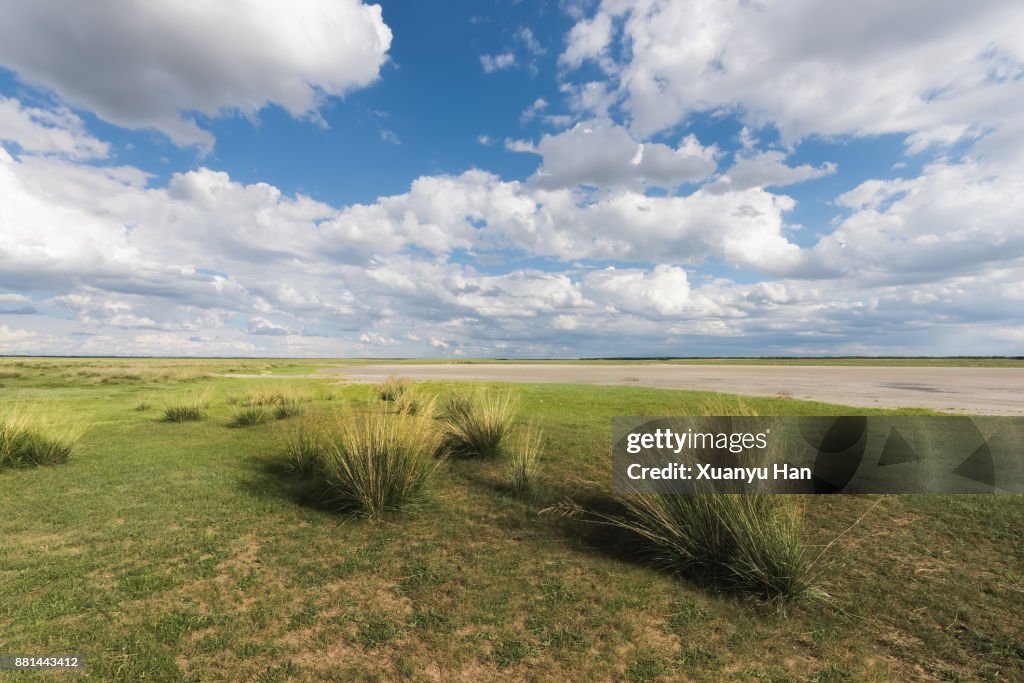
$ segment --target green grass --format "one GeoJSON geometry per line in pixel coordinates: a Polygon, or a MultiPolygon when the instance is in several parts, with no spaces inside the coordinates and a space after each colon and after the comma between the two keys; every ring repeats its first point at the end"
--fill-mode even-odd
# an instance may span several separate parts
{"type": "Polygon", "coordinates": [[[324,422],[320,438],[322,445],[317,468],[326,485],[327,501],[339,509],[372,517],[406,508],[422,501],[428,484],[442,462],[437,457],[441,444],[441,433],[429,417],[394,414],[378,409],[362,415],[324,422]]]}
{"type": "Polygon", "coordinates": [[[519,402],[511,392],[485,389],[475,389],[467,392],[448,395],[441,417],[446,445],[451,454],[458,457],[470,457],[493,458],[500,454],[505,437],[513,427],[519,408],[519,402]]]}
{"type": "Polygon", "coordinates": [[[267,422],[271,419],[272,415],[271,411],[263,405],[252,405],[238,408],[228,425],[238,427],[253,426],[263,424],[267,422]]]}
{"type": "Polygon", "coordinates": [[[380,400],[385,401],[397,401],[403,397],[410,389],[409,381],[401,378],[389,377],[380,387],[378,393],[380,400]]]}
{"type": "Polygon", "coordinates": [[[295,399],[290,399],[281,402],[274,406],[273,410],[275,419],[280,420],[296,416],[301,414],[302,410],[300,402],[295,399]]]}
{"type": "Polygon", "coordinates": [[[325,429],[322,425],[308,421],[290,430],[284,440],[284,468],[286,472],[303,478],[312,476],[319,471],[326,439],[325,429]]]}
{"type": "Polygon", "coordinates": [[[0,469],[30,467],[51,466],[67,462],[75,451],[78,445],[79,437],[73,430],[62,424],[55,418],[28,417],[10,411],[7,415],[0,415],[0,469]]]}
{"type": "Polygon", "coordinates": [[[585,518],[589,512],[591,521],[623,530],[641,539],[645,545],[643,552],[666,571],[759,595],[769,600],[787,600],[825,596],[816,583],[813,557],[806,546],[802,526],[802,502],[794,496],[718,494],[665,496],[649,493],[622,497],[622,513],[591,512],[575,504],[563,509],[571,516],[585,518]]]}
{"type": "Polygon", "coordinates": [[[224,404],[237,407],[232,422],[232,426],[251,426],[265,423],[272,419],[281,420],[300,415],[304,404],[313,401],[312,396],[307,392],[298,390],[293,387],[276,382],[270,386],[251,386],[243,392],[229,395],[224,404]]]}
{"type": "MultiPolygon", "coordinates": [[[[643,553],[664,570],[722,586],[756,594],[768,600],[792,600],[827,597],[817,583],[818,561],[824,553],[812,554],[805,541],[806,534],[803,528],[803,499],[799,496],[750,494],[744,495],[716,493],[709,484],[707,492],[697,495],[658,495],[642,491],[619,498],[620,511],[590,510],[584,505],[569,502],[554,506],[547,511],[612,527],[637,538],[641,543],[643,553]]],[[[703,402],[695,412],[705,416],[731,415],[757,417],[757,412],[743,398],[716,396],[703,402]]],[[[736,455],[738,460],[754,467],[784,459],[776,442],[768,450],[750,449],[736,455]]],[[[713,449],[681,453],[678,460],[695,468],[695,462],[713,462],[717,455],[713,449]]]]}
{"type": "Polygon", "coordinates": [[[228,405],[239,405],[243,407],[285,407],[297,412],[300,404],[309,402],[313,399],[309,393],[275,381],[269,387],[265,384],[251,386],[241,393],[229,395],[225,401],[228,405]]]}
{"type": "Polygon", "coordinates": [[[412,389],[401,392],[395,400],[395,408],[398,413],[414,416],[418,416],[430,418],[434,418],[437,412],[436,401],[436,396],[412,389]]]}
{"type": "Polygon", "coordinates": [[[208,397],[195,394],[190,396],[173,399],[164,406],[161,419],[163,422],[176,423],[206,420],[210,401],[208,397]]]}
{"type": "Polygon", "coordinates": [[[529,496],[537,492],[540,469],[539,461],[543,448],[543,435],[541,430],[535,426],[531,425],[523,429],[513,437],[512,441],[507,450],[508,465],[507,470],[510,486],[514,492],[521,496],[529,496]]]}
{"type": "MultiPolygon", "coordinates": [[[[85,655],[91,680],[399,680],[431,677],[447,680],[867,680],[1016,680],[1024,677],[1024,575],[1024,496],[819,496],[803,500],[802,534],[816,552],[869,512],[827,552],[832,561],[818,579],[831,600],[797,602],[782,609],[661,570],[615,529],[539,515],[540,510],[567,498],[609,506],[610,419],[615,415],[696,413],[709,398],[706,393],[622,387],[518,385],[510,389],[522,403],[517,424],[535,423],[545,436],[537,499],[510,496],[506,458],[448,460],[432,481],[434,500],[406,515],[354,520],[322,505],[313,478],[280,475],[287,434],[307,423],[388,408],[367,387],[332,385],[330,379],[247,379],[236,375],[267,373],[306,375],[324,361],[206,360],[124,361],[125,365],[155,367],[140,380],[101,383],[73,373],[81,367],[115,367],[112,359],[2,359],[0,367],[22,375],[5,381],[0,401],[34,414],[71,415],[85,429],[75,455],[62,466],[0,470],[0,633],[7,652],[76,652],[85,655]],[[235,409],[224,401],[269,381],[286,383],[311,397],[300,417],[251,429],[224,429],[235,409]],[[186,425],[160,424],[155,414],[131,409],[143,398],[194,390],[210,397],[209,419],[186,425]],[[174,369],[203,373],[194,380],[148,378],[174,369]]],[[[749,398],[744,403],[762,414],[865,414],[883,412],[780,399],[749,398]]],[[[416,387],[424,394],[465,392],[466,385],[432,383],[416,387]]]]}

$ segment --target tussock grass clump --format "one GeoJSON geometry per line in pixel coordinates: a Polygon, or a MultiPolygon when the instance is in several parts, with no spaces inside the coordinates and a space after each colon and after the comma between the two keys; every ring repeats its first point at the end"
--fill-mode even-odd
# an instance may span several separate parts
{"type": "Polygon", "coordinates": [[[276,406],[289,405],[297,406],[301,403],[312,401],[312,397],[305,392],[299,391],[289,387],[270,388],[262,387],[247,391],[243,394],[230,396],[224,401],[229,405],[240,405],[245,407],[260,406],[272,407],[276,406]]]}
{"type": "Polygon", "coordinates": [[[208,401],[199,397],[194,397],[190,399],[184,399],[164,406],[162,421],[167,422],[176,422],[199,421],[205,419],[207,415],[206,411],[209,405],[208,401]]]}
{"type": "Polygon", "coordinates": [[[436,397],[424,394],[414,391],[407,391],[399,396],[395,401],[395,407],[398,413],[413,416],[419,416],[429,419],[435,418],[437,413],[436,404],[436,397]]]}
{"type": "Polygon", "coordinates": [[[30,418],[11,414],[0,417],[0,469],[45,466],[49,466],[63,463],[70,459],[77,447],[80,435],[71,428],[57,425],[56,421],[30,418]]]}
{"type": "Polygon", "coordinates": [[[274,418],[278,420],[286,419],[301,414],[302,410],[300,403],[298,399],[289,399],[277,404],[274,408],[274,418]]]}
{"type": "Polygon", "coordinates": [[[380,387],[378,393],[380,400],[389,402],[398,400],[411,390],[410,384],[407,380],[391,376],[380,387]]]}
{"type": "Polygon", "coordinates": [[[247,407],[243,407],[236,411],[229,424],[231,427],[238,427],[253,426],[265,423],[271,419],[271,413],[269,409],[263,406],[251,406],[247,407]]]}
{"type": "Polygon", "coordinates": [[[450,397],[446,403],[441,422],[445,438],[445,444],[452,455],[462,457],[496,457],[500,453],[503,440],[509,432],[519,410],[519,403],[509,392],[498,392],[480,389],[463,395],[457,394],[450,397]]]}
{"type": "Polygon", "coordinates": [[[794,496],[761,494],[728,494],[672,495],[641,494],[622,497],[624,514],[597,513],[585,511],[573,504],[559,506],[556,511],[629,531],[645,541],[654,562],[668,571],[692,575],[754,593],[768,599],[792,599],[822,595],[815,582],[814,561],[801,537],[802,506],[794,496]]]}
{"type": "Polygon", "coordinates": [[[309,477],[319,472],[325,441],[322,430],[313,425],[304,425],[290,431],[285,438],[285,453],[284,464],[288,471],[300,477],[309,477]]]}
{"type": "Polygon", "coordinates": [[[247,412],[253,416],[264,415],[263,422],[271,418],[281,420],[301,414],[303,403],[309,402],[313,399],[307,393],[298,391],[288,387],[262,388],[248,391],[243,394],[230,396],[225,399],[225,404],[241,406],[242,410],[238,411],[237,415],[247,412]]]}
{"type": "Polygon", "coordinates": [[[463,392],[459,393],[453,393],[446,396],[444,402],[440,417],[445,420],[451,419],[456,416],[468,413],[472,411],[473,394],[470,392],[463,392]]]}
{"type": "Polygon", "coordinates": [[[508,457],[507,470],[512,490],[522,496],[530,495],[536,492],[539,469],[539,459],[542,453],[543,435],[541,430],[534,425],[522,430],[513,437],[508,448],[508,457]]]}
{"type": "MultiPolygon", "coordinates": [[[[642,540],[651,559],[667,571],[689,575],[756,594],[772,601],[825,596],[816,583],[816,557],[812,557],[802,531],[803,503],[799,496],[759,493],[725,493],[714,491],[709,483],[707,493],[683,495],[662,495],[641,491],[620,497],[621,512],[587,510],[572,502],[553,507],[549,511],[625,530],[642,540]]],[[[721,396],[709,399],[700,406],[699,412],[706,416],[757,416],[757,412],[739,399],[721,396]]],[[[735,456],[737,460],[753,466],[779,460],[776,456],[782,444],[772,441],[769,449],[745,451],[735,456]]],[[[721,455],[713,449],[686,453],[695,462],[711,462],[721,455]]]]}
{"type": "Polygon", "coordinates": [[[330,501],[341,509],[371,517],[417,504],[424,495],[428,484],[441,462],[435,457],[440,445],[440,435],[434,423],[428,419],[379,411],[341,419],[327,430],[320,456],[319,470],[326,484],[330,501]]]}
{"type": "Polygon", "coordinates": [[[150,400],[142,399],[137,402],[134,408],[135,411],[142,412],[147,411],[152,408],[152,404],[150,400]]]}

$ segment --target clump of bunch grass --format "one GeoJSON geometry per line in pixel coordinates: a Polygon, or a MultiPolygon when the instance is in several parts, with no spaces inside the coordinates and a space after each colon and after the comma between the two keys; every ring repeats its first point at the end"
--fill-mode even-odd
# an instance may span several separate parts
{"type": "Polygon", "coordinates": [[[540,428],[532,425],[520,431],[512,438],[508,448],[507,471],[512,489],[517,494],[521,496],[528,496],[536,493],[539,470],[539,459],[542,453],[543,435],[540,428]]]}
{"type": "MultiPolygon", "coordinates": [[[[723,493],[710,491],[704,494],[664,495],[642,491],[619,497],[623,510],[617,513],[589,510],[571,502],[555,506],[547,511],[625,530],[642,540],[651,559],[667,571],[690,575],[755,594],[770,600],[786,600],[824,596],[816,581],[818,556],[812,557],[803,535],[803,504],[800,496],[759,493],[723,493]]],[[[717,396],[701,404],[699,412],[706,416],[734,416],[757,417],[757,412],[739,399],[717,396]]],[[[774,460],[781,443],[771,442],[770,448],[762,451],[749,450],[737,455],[739,459],[754,466],[774,460]]],[[[708,461],[716,457],[713,451],[688,454],[697,461],[708,461]]]]}
{"type": "Polygon", "coordinates": [[[199,397],[187,398],[168,404],[164,407],[162,421],[167,422],[176,422],[199,421],[205,419],[207,415],[206,411],[209,405],[208,401],[199,397]]]}
{"type": "Polygon", "coordinates": [[[146,399],[140,399],[136,404],[134,408],[135,411],[142,412],[147,411],[152,408],[152,402],[146,399]]]}
{"type": "Polygon", "coordinates": [[[241,395],[233,395],[224,400],[229,405],[240,405],[244,407],[262,406],[275,408],[283,406],[288,414],[297,414],[300,410],[300,404],[311,401],[312,397],[306,393],[298,391],[288,387],[281,387],[277,388],[263,388],[250,390],[241,395]]]}
{"type": "Polygon", "coordinates": [[[436,415],[437,411],[436,406],[436,397],[413,391],[407,391],[399,395],[400,396],[394,402],[397,413],[413,416],[419,416],[429,419],[433,419],[436,415]]]}
{"type": "Polygon", "coordinates": [[[299,415],[302,411],[301,405],[298,399],[288,399],[277,404],[273,409],[275,419],[280,420],[299,415]]]}
{"type": "Polygon", "coordinates": [[[312,424],[305,424],[288,432],[285,438],[285,454],[284,463],[287,470],[299,477],[309,477],[319,472],[325,441],[323,430],[312,424]]]}
{"type": "Polygon", "coordinates": [[[623,514],[589,512],[573,504],[558,506],[552,510],[625,530],[645,541],[652,561],[669,571],[691,575],[754,593],[771,600],[823,595],[816,586],[814,563],[802,538],[802,506],[793,496],[765,494],[746,494],[661,495],[645,493],[622,497],[623,514]]]}
{"type": "Polygon", "coordinates": [[[378,393],[380,400],[390,402],[397,401],[411,389],[409,382],[404,379],[391,376],[380,386],[378,393]]]}
{"type": "Polygon", "coordinates": [[[366,414],[344,418],[326,430],[323,446],[320,450],[318,469],[326,485],[329,500],[341,509],[370,517],[416,505],[424,496],[429,482],[441,463],[435,456],[440,446],[440,435],[433,421],[420,417],[375,410],[366,414]]]}
{"type": "Polygon", "coordinates": [[[455,394],[447,400],[441,419],[447,449],[453,456],[493,458],[500,455],[504,439],[511,429],[519,409],[519,402],[511,393],[479,389],[465,394],[455,394]]]}
{"type": "Polygon", "coordinates": [[[253,406],[242,407],[236,411],[229,424],[230,426],[237,427],[254,426],[268,422],[271,418],[271,413],[269,409],[264,406],[258,405],[253,406]]]}
{"type": "Polygon", "coordinates": [[[31,419],[23,415],[8,414],[0,417],[0,469],[45,466],[49,466],[67,462],[76,450],[80,437],[71,427],[59,426],[55,420],[31,419]]]}

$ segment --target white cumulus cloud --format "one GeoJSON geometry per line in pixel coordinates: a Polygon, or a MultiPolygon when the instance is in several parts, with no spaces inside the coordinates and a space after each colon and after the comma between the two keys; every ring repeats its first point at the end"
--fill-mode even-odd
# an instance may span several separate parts
{"type": "Polygon", "coordinates": [[[750,155],[739,155],[732,166],[709,188],[713,191],[727,191],[744,190],[757,187],[778,187],[791,185],[835,174],[837,170],[837,165],[828,161],[819,167],[808,164],[789,166],[785,163],[786,154],[779,151],[766,151],[750,155]]]}
{"type": "Polygon", "coordinates": [[[580,20],[570,32],[561,61],[572,68],[590,59],[612,74],[635,130],[642,136],[676,125],[693,111],[737,111],[753,125],[774,124],[788,142],[815,135],[906,133],[914,150],[983,132],[985,125],[1016,120],[1024,86],[1024,51],[1019,37],[1024,31],[1024,4],[991,0],[975,2],[866,0],[854,3],[823,3],[812,0],[749,2],[742,0],[640,0],[633,2],[606,0],[592,16],[580,20]],[[621,51],[613,50],[615,23],[621,24],[621,51]],[[615,53],[623,55],[609,68],[615,53]]]}
{"type": "Polygon", "coordinates": [[[191,111],[214,117],[235,111],[251,117],[269,103],[276,103],[298,118],[315,112],[325,96],[339,96],[376,80],[393,38],[378,5],[367,5],[357,0],[231,0],[122,3],[118,0],[96,0],[84,3],[55,0],[0,0],[0,64],[16,72],[23,81],[52,90],[70,105],[92,111],[105,120],[127,128],[155,128],[167,134],[176,144],[212,146],[214,137],[194,122],[191,111]]]}
{"type": "Polygon", "coordinates": [[[627,185],[640,187],[645,185],[670,188],[685,182],[702,181],[715,171],[717,151],[716,146],[703,147],[694,135],[686,136],[676,148],[661,143],[637,142],[626,129],[606,119],[596,119],[579,123],[572,128],[557,134],[544,135],[532,151],[543,156],[543,162],[532,180],[539,186],[547,188],[571,187],[580,184],[599,186],[627,185]]]}
{"type": "Polygon", "coordinates": [[[23,151],[33,153],[50,153],[63,155],[73,159],[81,160],[107,157],[109,145],[86,133],[81,119],[65,107],[50,109],[25,107],[17,99],[0,97],[0,141],[14,142],[23,151]]]}

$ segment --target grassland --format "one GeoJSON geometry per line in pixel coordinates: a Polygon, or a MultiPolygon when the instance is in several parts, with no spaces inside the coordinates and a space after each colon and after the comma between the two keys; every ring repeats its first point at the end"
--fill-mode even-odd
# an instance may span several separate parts
{"type": "MultiPolygon", "coordinates": [[[[627,538],[539,512],[557,501],[602,499],[608,486],[610,419],[613,415],[689,413],[709,397],[705,394],[640,388],[519,385],[508,388],[521,404],[520,418],[543,431],[543,450],[533,496],[515,495],[502,458],[450,459],[436,476],[434,499],[412,513],[368,521],[344,517],[319,504],[300,479],[281,475],[288,437],[304,419],[379,406],[377,388],[304,377],[325,361],[7,359],[0,361],[0,398],[6,407],[70,416],[82,429],[80,445],[69,462],[51,467],[0,471],[0,650],[12,653],[82,653],[92,680],[679,680],[1010,680],[1024,678],[1024,496],[837,496],[806,499],[804,524],[813,545],[823,546],[849,528],[828,551],[832,561],[821,581],[832,600],[777,606],[664,574],[639,559],[627,538]],[[301,414],[240,429],[228,427],[246,396],[277,390],[306,397],[301,414]],[[208,402],[205,420],[177,423],[161,421],[163,407],[198,397],[208,402]],[[277,380],[237,377],[262,373],[281,375],[277,380]]],[[[761,414],[855,414],[880,412],[780,399],[748,399],[761,414]]],[[[445,394],[452,385],[424,384],[417,392],[445,394]]]]}

